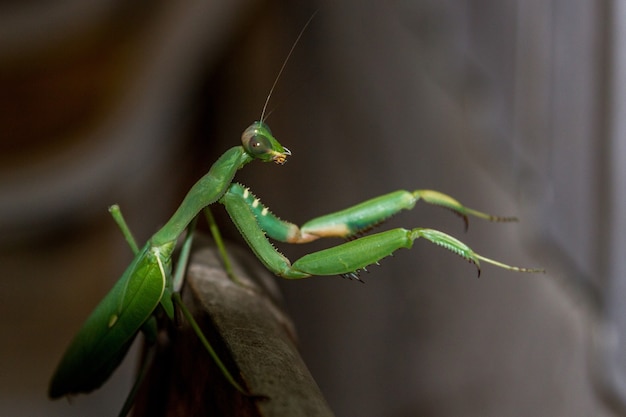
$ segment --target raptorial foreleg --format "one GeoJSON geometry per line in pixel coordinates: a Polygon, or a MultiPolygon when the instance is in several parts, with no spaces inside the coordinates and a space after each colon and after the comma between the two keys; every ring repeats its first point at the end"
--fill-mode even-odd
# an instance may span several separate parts
{"type": "Polygon", "coordinates": [[[309,254],[292,263],[283,255],[277,251],[267,238],[261,224],[259,214],[255,211],[256,207],[245,199],[243,195],[229,191],[220,200],[225,206],[231,218],[254,252],[267,268],[283,278],[296,279],[317,275],[341,275],[356,278],[358,271],[378,262],[401,248],[411,248],[415,239],[423,238],[447,249],[466,259],[480,268],[481,260],[506,269],[523,272],[538,272],[538,270],[514,267],[484,257],[476,253],[466,245],[453,237],[433,229],[417,228],[410,230],[399,228],[355,239],[337,246],[309,254]]]}
{"type": "Polygon", "coordinates": [[[263,230],[272,238],[276,240],[291,243],[304,243],[327,237],[336,237],[348,239],[352,239],[361,235],[403,210],[412,210],[416,203],[421,200],[429,204],[440,206],[451,210],[462,217],[467,229],[468,223],[468,217],[472,216],[491,221],[516,221],[515,217],[502,217],[490,215],[464,206],[453,198],[447,195],[433,190],[397,191],[376,197],[351,207],[310,220],[299,227],[292,223],[282,220],[275,215],[266,207],[246,188],[239,184],[231,184],[228,193],[238,196],[247,202],[263,230]]]}

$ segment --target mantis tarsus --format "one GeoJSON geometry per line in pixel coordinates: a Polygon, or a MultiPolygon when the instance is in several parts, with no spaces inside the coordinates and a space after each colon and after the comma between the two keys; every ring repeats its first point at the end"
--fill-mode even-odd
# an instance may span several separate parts
{"type": "MultiPolygon", "coordinates": [[[[112,212],[136,255],[122,276],[89,317],[68,348],[50,382],[49,395],[53,398],[90,391],[101,386],[120,363],[138,332],[154,334],[156,324],[152,318],[160,308],[170,319],[174,318],[174,303],[186,314],[178,292],[182,283],[182,271],[172,276],[172,256],[177,241],[202,210],[217,202],[224,205],[231,219],[254,253],[267,268],[282,278],[296,279],[322,275],[337,275],[357,279],[360,271],[388,256],[400,248],[411,248],[415,239],[422,238],[456,253],[477,266],[479,273],[481,260],[511,271],[536,272],[541,270],[514,267],[483,257],[455,238],[442,232],[426,228],[403,229],[399,228],[364,236],[366,232],[402,210],[411,210],[419,200],[452,210],[464,218],[467,227],[469,215],[492,221],[507,221],[513,219],[492,216],[466,207],[450,196],[431,190],[397,191],[371,199],[344,210],[313,219],[300,226],[281,220],[273,214],[245,187],[233,181],[235,173],[253,160],[283,164],[292,153],[277,141],[264,121],[266,103],[260,121],[252,123],[242,134],[240,146],[233,147],[220,156],[207,173],[193,186],[169,221],[139,249],[115,205],[112,212]],[[267,237],[281,242],[306,243],[320,238],[337,237],[348,239],[346,243],[306,255],[292,263],[274,248],[267,237]]],[[[225,376],[236,389],[246,393],[219,360],[207,342],[206,346],[225,376]]],[[[192,235],[188,233],[186,245],[190,244],[192,235]]],[[[205,341],[199,329],[198,336],[205,341]]]]}

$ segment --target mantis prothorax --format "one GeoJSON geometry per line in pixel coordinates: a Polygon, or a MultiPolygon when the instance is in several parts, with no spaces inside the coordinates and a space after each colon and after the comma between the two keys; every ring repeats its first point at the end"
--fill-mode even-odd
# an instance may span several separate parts
{"type": "MultiPolygon", "coordinates": [[[[202,210],[215,203],[222,204],[239,231],[258,258],[271,271],[282,278],[297,279],[313,276],[336,275],[358,279],[358,272],[390,255],[400,248],[411,248],[415,239],[422,238],[453,252],[479,267],[482,261],[511,271],[538,272],[542,270],[515,267],[481,256],[457,239],[440,231],[426,228],[403,229],[399,228],[365,236],[363,234],[401,211],[412,209],[419,200],[447,208],[462,216],[467,225],[468,215],[492,221],[507,221],[512,219],[492,216],[466,207],[448,195],[432,190],[397,191],[371,199],[346,209],[311,220],[300,226],[281,220],[273,214],[245,187],[232,181],[236,172],[254,160],[283,164],[292,153],[277,141],[261,116],[261,120],[251,124],[242,134],[241,144],[226,151],[191,189],[169,221],[140,248],[135,248],[135,257],[112,289],[95,309],[68,347],[50,382],[49,395],[53,398],[90,391],[101,386],[118,366],[139,331],[154,332],[151,318],[160,306],[169,318],[174,318],[174,304],[184,307],[177,292],[181,284],[172,279],[172,255],[178,239],[202,210]],[[267,237],[281,242],[304,243],[328,237],[349,239],[346,243],[306,255],[292,263],[274,248],[267,237]]],[[[245,393],[215,355],[207,343],[207,348],[214,357],[225,376],[235,388],[245,393]]],[[[123,222],[118,220],[131,246],[135,243],[123,222]]]]}

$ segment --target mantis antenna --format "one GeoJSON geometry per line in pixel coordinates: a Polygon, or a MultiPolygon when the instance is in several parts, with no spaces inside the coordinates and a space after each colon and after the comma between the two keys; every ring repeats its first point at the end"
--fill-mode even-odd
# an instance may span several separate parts
{"type": "Polygon", "coordinates": [[[264,122],[265,113],[269,102],[277,83],[281,76],[296,46],[299,42],[302,36],[306,29],[317,13],[317,9],[311,16],[302,28],[299,34],[294,42],[277,75],[269,92],[263,107],[260,119],[261,122],[264,122]]]}

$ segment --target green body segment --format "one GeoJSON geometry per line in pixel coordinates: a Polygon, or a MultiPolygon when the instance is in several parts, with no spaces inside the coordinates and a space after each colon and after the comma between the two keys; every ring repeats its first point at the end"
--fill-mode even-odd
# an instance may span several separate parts
{"type": "Polygon", "coordinates": [[[88,392],[102,385],[120,362],[138,331],[160,302],[166,287],[165,279],[159,261],[168,275],[171,268],[170,256],[175,245],[171,244],[160,247],[150,247],[147,243],[110,291],[91,314],[68,347],[52,378],[49,389],[49,397],[54,398],[80,392],[88,392]]]}
{"type": "Polygon", "coordinates": [[[247,204],[250,210],[254,215],[259,225],[268,236],[278,241],[285,242],[297,240],[300,233],[298,226],[292,223],[282,220],[272,213],[267,207],[263,205],[257,197],[251,193],[249,189],[237,183],[233,183],[229,188],[228,193],[234,198],[238,198],[247,204]]]}
{"type": "Polygon", "coordinates": [[[377,262],[401,248],[411,248],[413,243],[410,230],[398,228],[367,236],[333,247],[306,255],[293,263],[292,268],[297,271],[311,275],[344,275],[353,273],[377,262]]]}
{"type": "Polygon", "coordinates": [[[247,154],[242,146],[236,146],[227,151],[213,164],[208,173],[194,184],[175,213],[170,219],[151,239],[154,245],[159,246],[176,240],[184,231],[193,218],[205,207],[217,201],[224,193],[232,181],[237,170],[254,159],[247,154]]]}
{"type": "Polygon", "coordinates": [[[355,236],[376,226],[403,210],[412,210],[420,199],[429,204],[445,207],[455,212],[463,218],[467,227],[468,215],[470,215],[492,221],[512,221],[516,219],[493,216],[474,210],[464,206],[455,199],[438,191],[430,190],[417,190],[413,191],[400,190],[370,199],[349,208],[313,219],[301,226],[301,235],[306,236],[313,235],[321,237],[328,237],[332,236],[348,238],[355,236]]]}
{"type": "Polygon", "coordinates": [[[409,210],[413,208],[417,200],[410,192],[406,191],[400,190],[367,200],[361,203],[346,209],[313,219],[300,226],[303,234],[313,234],[322,237],[336,236],[339,237],[350,237],[369,229],[384,221],[402,210],[409,210]]]}

